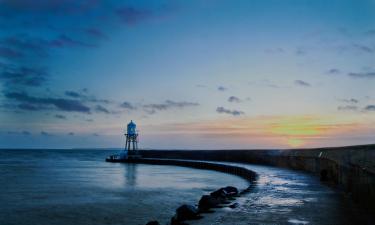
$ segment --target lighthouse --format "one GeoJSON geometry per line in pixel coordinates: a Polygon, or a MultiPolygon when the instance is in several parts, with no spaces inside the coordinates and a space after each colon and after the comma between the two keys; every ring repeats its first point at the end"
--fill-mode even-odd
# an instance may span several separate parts
{"type": "Polygon", "coordinates": [[[127,124],[127,129],[124,135],[125,135],[126,140],[125,143],[125,148],[124,150],[121,158],[125,158],[129,159],[136,158],[140,158],[141,156],[139,155],[138,148],[138,133],[136,129],[136,125],[131,119],[130,123],[127,124]]]}

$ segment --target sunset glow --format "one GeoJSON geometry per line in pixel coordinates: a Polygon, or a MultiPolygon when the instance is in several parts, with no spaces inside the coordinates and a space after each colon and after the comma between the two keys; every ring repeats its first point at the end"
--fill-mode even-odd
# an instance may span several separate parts
{"type": "Polygon", "coordinates": [[[258,1],[119,1],[115,0],[95,1],[56,1],[38,0],[32,4],[27,0],[0,1],[0,53],[0,147],[23,148],[121,147],[124,143],[123,132],[127,121],[135,120],[140,130],[141,148],[191,148],[198,149],[213,148],[302,148],[374,143],[375,138],[375,42],[375,1],[359,1],[340,0],[330,4],[325,1],[258,1]]]}

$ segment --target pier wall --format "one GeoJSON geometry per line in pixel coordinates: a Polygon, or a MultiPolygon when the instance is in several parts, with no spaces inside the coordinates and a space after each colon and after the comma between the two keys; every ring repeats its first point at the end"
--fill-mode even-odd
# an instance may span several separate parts
{"type": "Polygon", "coordinates": [[[237,162],[258,164],[275,166],[288,168],[307,171],[319,175],[322,181],[332,184],[341,189],[347,194],[351,196],[355,201],[375,211],[375,145],[365,145],[361,146],[354,146],[331,148],[301,149],[285,150],[141,150],[142,157],[152,158],[187,159],[200,160],[223,161],[237,162]]]}
{"type": "Polygon", "coordinates": [[[231,165],[219,163],[207,162],[192,160],[165,159],[157,158],[141,158],[139,159],[132,159],[126,162],[131,163],[139,163],[157,165],[171,165],[188,167],[192,168],[201,169],[212,170],[226,173],[235,175],[243,178],[249,181],[251,187],[253,185],[253,181],[255,180],[257,175],[254,171],[238,166],[231,165]]]}

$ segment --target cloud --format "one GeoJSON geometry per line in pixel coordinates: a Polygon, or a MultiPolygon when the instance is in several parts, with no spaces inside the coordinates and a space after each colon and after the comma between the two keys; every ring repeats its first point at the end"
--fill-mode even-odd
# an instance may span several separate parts
{"type": "Polygon", "coordinates": [[[26,103],[21,103],[20,105],[19,103],[17,107],[22,110],[29,111],[37,111],[41,110],[41,107],[38,107],[34,105],[26,103]]]}
{"type": "Polygon", "coordinates": [[[367,105],[364,109],[364,111],[369,111],[367,112],[372,111],[370,112],[375,112],[375,105],[367,105]]]}
{"type": "Polygon", "coordinates": [[[94,103],[102,103],[107,104],[111,103],[111,101],[106,99],[100,99],[94,96],[90,96],[85,94],[88,92],[87,89],[83,89],[84,94],[74,91],[65,91],[64,94],[69,97],[79,99],[82,101],[94,103]]]}
{"type": "Polygon", "coordinates": [[[358,110],[358,107],[356,106],[350,105],[347,105],[343,106],[338,106],[337,110],[338,109],[340,111],[354,111],[358,110]]]}
{"type": "Polygon", "coordinates": [[[18,52],[23,56],[28,55],[44,57],[48,55],[48,53],[49,41],[45,40],[46,39],[32,37],[25,35],[17,35],[13,36],[7,37],[1,40],[0,41],[0,45],[6,46],[18,52]]]}
{"type": "Polygon", "coordinates": [[[66,118],[64,115],[56,114],[55,117],[56,118],[65,120],[66,118]]]}
{"type": "Polygon", "coordinates": [[[365,35],[371,36],[375,35],[375,29],[372,29],[367,31],[366,30],[365,35]]]}
{"type": "Polygon", "coordinates": [[[27,131],[22,131],[21,133],[24,135],[31,135],[31,133],[27,131]]]}
{"type": "Polygon", "coordinates": [[[12,135],[21,135],[28,136],[32,134],[28,131],[22,131],[20,132],[16,131],[8,131],[7,134],[12,135]]]}
{"type": "Polygon", "coordinates": [[[226,91],[227,89],[227,88],[223,86],[219,86],[218,89],[220,91],[226,91]]]}
{"type": "Polygon", "coordinates": [[[103,32],[97,28],[86,28],[88,29],[84,29],[84,32],[93,37],[101,39],[108,39],[108,36],[103,32]]]}
{"type": "Polygon", "coordinates": [[[301,55],[306,55],[307,52],[306,49],[305,49],[302,47],[298,47],[295,52],[297,54],[295,55],[303,56],[301,55]]]}
{"type": "Polygon", "coordinates": [[[234,96],[230,96],[228,99],[228,102],[237,103],[241,102],[241,101],[238,97],[234,96]]]}
{"type": "Polygon", "coordinates": [[[38,87],[45,83],[46,82],[49,75],[46,70],[42,68],[20,67],[9,65],[2,65],[4,66],[0,66],[1,70],[0,75],[0,80],[2,80],[5,84],[7,86],[11,89],[14,86],[23,86],[38,87]]]}
{"type": "Polygon", "coordinates": [[[36,0],[32,1],[26,0],[3,0],[0,2],[0,6],[4,7],[15,12],[22,12],[27,13],[25,12],[44,13],[64,13],[81,11],[87,9],[96,5],[98,1],[88,0],[77,1],[73,0],[36,0]]]}
{"type": "Polygon", "coordinates": [[[0,40],[0,57],[14,59],[28,56],[32,58],[39,57],[44,57],[49,56],[52,49],[60,48],[73,47],[96,47],[96,45],[76,40],[66,34],[60,34],[55,38],[49,39],[36,37],[32,37],[28,35],[16,35],[7,37],[0,40]]]}
{"type": "Polygon", "coordinates": [[[137,9],[133,7],[127,6],[126,7],[118,8],[120,9],[116,10],[116,14],[120,17],[121,21],[128,25],[133,25],[138,24],[138,23],[148,19],[149,18],[153,16],[153,13],[150,11],[141,9],[137,9]]]}
{"type": "Polygon", "coordinates": [[[101,113],[110,114],[111,112],[106,108],[100,105],[96,105],[95,110],[97,112],[101,113]]]}
{"type": "Polygon", "coordinates": [[[79,92],[69,91],[65,91],[65,95],[70,97],[77,98],[82,97],[81,94],[77,93],[79,92]]]}
{"type": "Polygon", "coordinates": [[[354,44],[353,46],[358,50],[359,50],[365,53],[374,53],[374,49],[368,46],[359,44],[354,44]]]}
{"type": "Polygon", "coordinates": [[[83,113],[90,113],[90,108],[86,106],[79,101],[75,100],[61,98],[57,98],[45,97],[47,98],[37,97],[31,96],[24,92],[8,92],[10,93],[5,93],[4,95],[7,99],[12,100],[19,101],[17,102],[28,104],[35,107],[35,109],[40,110],[38,109],[43,110],[47,106],[54,106],[56,109],[64,111],[78,112],[83,113]]]}
{"type": "Polygon", "coordinates": [[[237,110],[230,110],[223,107],[217,107],[216,112],[221,113],[230,114],[234,116],[238,116],[244,114],[244,112],[237,110]]]}
{"type": "Polygon", "coordinates": [[[58,38],[51,41],[50,44],[51,46],[56,47],[61,47],[59,48],[68,47],[97,47],[97,45],[86,43],[81,41],[75,40],[65,34],[63,34],[58,37],[58,38]]]}
{"type": "Polygon", "coordinates": [[[295,80],[294,83],[295,85],[300,86],[307,87],[311,87],[311,84],[302,80],[295,80]]]}
{"type": "Polygon", "coordinates": [[[136,109],[135,105],[134,107],[130,102],[126,102],[126,101],[120,104],[121,109],[122,108],[132,110],[136,109]]]}
{"type": "Polygon", "coordinates": [[[355,78],[375,78],[375,72],[352,72],[347,74],[349,75],[348,76],[355,78]]]}
{"type": "Polygon", "coordinates": [[[44,131],[42,131],[39,133],[43,136],[53,136],[49,133],[44,131]]]}
{"type": "Polygon", "coordinates": [[[277,88],[275,89],[282,88],[288,88],[286,87],[277,85],[273,82],[267,79],[263,79],[259,81],[248,82],[249,85],[254,86],[258,86],[256,87],[263,86],[269,88],[277,88]]]}
{"type": "Polygon", "coordinates": [[[150,114],[152,114],[158,111],[168,110],[174,108],[182,108],[194,106],[198,106],[199,104],[199,103],[183,101],[178,102],[170,100],[166,100],[165,102],[158,104],[149,104],[143,105],[143,108],[150,114]]]}
{"type": "Polygon", "coordinates": [[[341,72],[339,69],[333,68],[327,71],[329,72],[327,73],[332,74],[340,74],[341,72]]]}
{"type": "Polygon", "coordinates": [[[351,99],[341,99],[340,101],[347,103],[354,104],[360,103],[359,102],[359,100],[354,98],[349,98],[351,99]]]}
{"type": "Polygon", "coordinates": [[[23,54],[20,52],[7,47],[1,47],[0,45],[0,57],[8,59],[14,59],[23,57],[23,54]]]}

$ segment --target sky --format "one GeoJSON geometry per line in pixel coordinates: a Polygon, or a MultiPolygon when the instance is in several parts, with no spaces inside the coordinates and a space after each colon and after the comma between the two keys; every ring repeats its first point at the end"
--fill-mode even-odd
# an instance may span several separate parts
{"type": "Polygon", "coordinates": [[[150,149],[271,149],[304,148],[366,144],[375,143],[375,0],[268,0],[224,1],[218,0],[182,1],[50,0],[0,0],[0,148],[98,148],[121,147],[125,144],[124,130],[130,119],[136,122],[140,136],[139,148],[150,149]]]}

